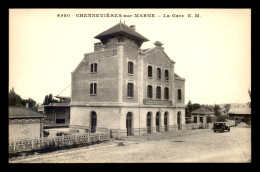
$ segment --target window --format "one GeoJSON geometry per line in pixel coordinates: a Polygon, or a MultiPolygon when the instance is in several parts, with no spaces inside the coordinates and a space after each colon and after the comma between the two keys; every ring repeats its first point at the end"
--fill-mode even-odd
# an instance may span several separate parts
{"type": "Polygon", "coordinates": [[[161,79],[161,69],[159,68],[157,68],[157,79],[161,79]]]}
{"type": "Polygon", "coordinates": [[[167,99],[168,101],[169,97],[169,88],[167,87],[165,87],[164,94],[164,99],[167,99]]]}
{"type": "Polygon", "coordinates": [[[152,78],[152,66],[148,66],[148,77],[152,78]]]}
{"type": "Polygon", "coordinates": [[[96,95],[97,93],[97,83],[91,83],[90,86],[90,95],[96,95]]]}
{"type": "Polygon", "coordinates": [[[152,98],[152,94],[153,90],[151,85],[148,85],[147,88],[147,98],[152,98]]]}
{"type": "Polygon", "coordinates": [[[168,70],[165,70],[165,80],[168,81],[169,79],[169,74],[168,70]]]}
{"type": "Polygon", "coordinates": [[[194,117],[194,123],[197,123],[197,117],[194,117]]]}
{"type": "Polygon", "coordinates": [[[203,117],[200,117],[200,122],[203,123],[203,117]]]}
{"type": "Polygon", "coordinates": [[[156,97],[157,99],[161,99],[161,87],[157,86],[159,87],[156,87],[156,97]]]}
{"type": "Polygon", "coordinates": [[[92,63],[91,66],[91,73],[93,73],[97,72],[97,63],[92,63]]]}
{"type": "Polygon", "coordinates": [[[180,102],[182,98],[181,93],[181,89],[178,89],[178,99],[180,102]]]}
{"type": "Polygon", "coordinates": [[[134,97],[134,84],[132,83],[128,83],[127,88],[127,97],[134,97]]]}
{"type": "Polygon", "coordinates": [[[134,68],[133,62],[128,62],[128,72],[129,74],[133,74],[133,66],[134,68]]]}

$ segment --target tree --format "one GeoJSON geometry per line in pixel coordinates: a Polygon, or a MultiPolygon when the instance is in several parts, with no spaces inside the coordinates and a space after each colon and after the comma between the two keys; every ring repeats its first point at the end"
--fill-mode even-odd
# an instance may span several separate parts
{"type": "Polygon", "coordinates": [[[214,109],[214,113],[216,116],[220,116],[221,114],[220,110],[221,110],[220,106],[215,104],[214,109]]]}
{"type": "Polygon", "coordinates": [[[49,94],[48,101],[50,103],[52,103],[53,98],[52,94],[49,94]]]}
{"type": "Polygon", "coordinates": [[[231,105],[230,104],[226,104],[225,106],[224,104],[225,112],[228,113],[231,107],[231,105]]]}
{"type": "Polygon", "coordinates": [[[12,88],[9,93],[8,97],[9,99],[8,100],[9,106],[11,106],[22,105],[22,101],[23,99],[19,96],[21,95],[16,94],[14,90],[14,88],[12,88]]]}
{"type": "Polygon", "coordinates": [[[192,108],[192,104],[190,100],[189,100],[188,104],[186,106],[185,111],[185,115],[186,117],[190,117],[191,115],[192,108]]]}
{"type": "Polygon", "coordinates": [[[46,95],[44,100],[43,105],[48,105],[49,104],[49,100],[48,95],[46,95]]]}

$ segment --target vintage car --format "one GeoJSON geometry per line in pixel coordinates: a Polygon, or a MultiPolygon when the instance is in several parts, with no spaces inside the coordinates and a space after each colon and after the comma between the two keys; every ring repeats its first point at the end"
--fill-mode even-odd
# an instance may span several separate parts
{"type": "Polygon", "coordinates": [[[214,122],[213,131],[216,132],[216,131],[223,132],[225,130],[230,131],[230,124],[227,122],[214,122]]]}

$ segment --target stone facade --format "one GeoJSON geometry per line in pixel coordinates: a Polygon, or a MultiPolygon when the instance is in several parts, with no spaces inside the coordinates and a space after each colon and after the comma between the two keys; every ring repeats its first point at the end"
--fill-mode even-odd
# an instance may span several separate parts
{"type": "Polygon", "coordinates": [[[120,131],[121,135],[142,135],[147,133],[171,131],[181,129],[185,129],[185,107],[184,103],[185,87],[185,79],[175,75],[174,66],[175,62],[168,57],[161,44],[155,44],[155,47],[148,50],[141,50],[140,48],[143,42],[148,40],[135,31],[131,31],[129,27],[121,23],[104,32],[98,36],[94,37],[101,40],[103,46],[95,42],[95,46],[100,46],[95,48],[95,52],[85,54],[83,59],[71,74],[71,81],[70,126],[71,131],[87,132],[104,131],[110,130],[113,137],[120,131]],[[147,87],[152,85],[152,97],[147,97],[147,87]],[[152,77],[148,77],[148,66],[152,66],[152,77]],[[161,79],[157,79],[157,68],[161,69],[160,70],[161,79]],[[133,63],[132,72],[129,73],[129,63],[133,63]],[[181,100],[177,98],[179,88],[181,91],[181,100]],[[93,64],[97,64],[97,69],[93,71],[93,64]],[[120,32],[111,31],[117,27],[120,32]],[[130,89],[129,83],[133,85],[133,90],[130,89]],[[168,75],[166,80],[166,71],[167,69],[168,75]],[[97,85],[93,87],[93,82],[97,85]],[[168,95],[164,92],[168,90],[168,95]],[[129,89],[131,93],[129,97],[129,89]],[[160,94],[160,98],[156,97],[160,94]]]}

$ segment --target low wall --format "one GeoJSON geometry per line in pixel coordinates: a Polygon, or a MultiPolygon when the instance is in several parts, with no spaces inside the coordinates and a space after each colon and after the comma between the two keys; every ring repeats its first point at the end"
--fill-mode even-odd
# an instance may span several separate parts
{"type": "Polygon", "coordinates": [[[213,127],[213,123],[189,123],[191,124],[186,124],[186,129],[189,130],[202,128],[207,129],[212,129],[213,127]]]}
{"type": "Polygon", "coordinates": [[[9,153],[14,153],[28,151],[44,149],[51,147],[62,147],[74,145],[79,145],[85,143],[89,143],[101,141],[109,140],[109,132],[104,132],[100,133],[88,133],[80,134],[66,135],[48,138],[42,137],[44,138],[35,138],[29,139],[17,140],[9,141],[9,153]]]}

